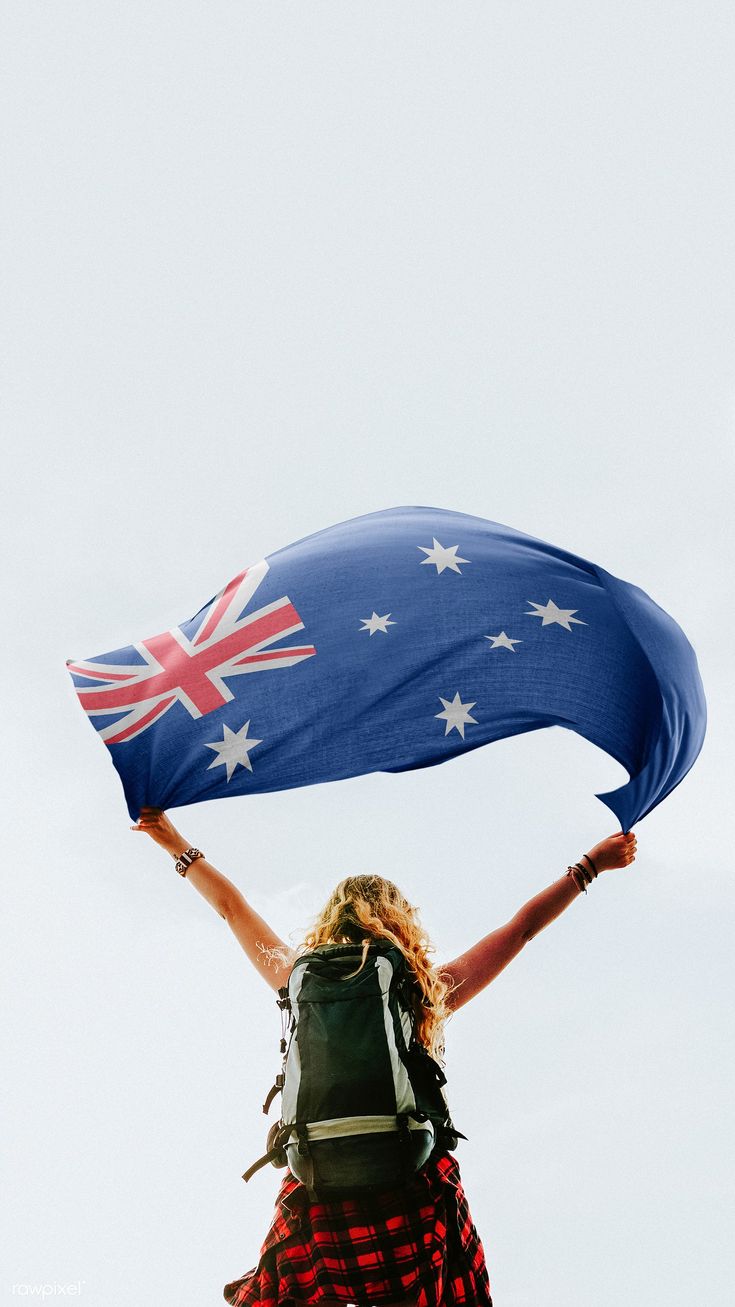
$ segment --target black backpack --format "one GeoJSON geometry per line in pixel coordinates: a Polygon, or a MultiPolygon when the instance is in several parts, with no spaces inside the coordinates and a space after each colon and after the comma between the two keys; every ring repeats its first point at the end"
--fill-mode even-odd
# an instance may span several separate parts
{"type": "Polygon", "coordinates": [[[467,1138],[454,1128],[443,1092],[446,1079],[440,1066],[416,1040],[412,995],[421,994],[400,950],[383,940],[369,945],[366,963],[359,971],[362,945],[324,945],[296,959],[286,987],[279,989],[277,1002],[282,1014],[282,1069],[262,1108],[266,1116],[277,1093],[282,1092],[282,1117],[269,1131],[267,1153],[242,1175],[246,1182],[262,1165],[286,1166],[305,1184],[313,1198],[407,1183],[435,1152],[456,1148],[459,1138],[467,1138]]]}

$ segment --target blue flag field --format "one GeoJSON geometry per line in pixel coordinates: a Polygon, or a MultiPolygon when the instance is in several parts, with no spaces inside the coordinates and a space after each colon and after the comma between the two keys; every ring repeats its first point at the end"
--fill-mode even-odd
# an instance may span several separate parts
{"type": "Polygon", "coordinates": [[[706,702],[694,650],[679,625],[640,588],[573,554],[493,521],[445,509],[406,506],[370,513],[312,534],[247,567],[181,626],[107,653],[66,663],[81,706],[106,746],[123,785],[130,817],[137,821],[142,805],[171,808],[204,800],[301,787],[377,771],[394,772],[431,766],[502,738],[554,725],[573,730],[618,760],[631,776],[624,786],[599,796],[627,832],[681,783],[701,750],[706,728],[706,702]]]}

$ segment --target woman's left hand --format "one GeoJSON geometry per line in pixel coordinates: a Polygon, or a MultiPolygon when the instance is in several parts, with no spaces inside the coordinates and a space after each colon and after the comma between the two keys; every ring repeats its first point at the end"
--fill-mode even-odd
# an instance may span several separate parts
{"type": "Polygon", "coordinates": [[[177,856],[188,847],[187,842],[175,828],[166,814],[162,809],[148,806],[144,806],[141,810],[138,822],[130,830],[143,831],[149,834],[153,840],[170,853],[177,856]]]}

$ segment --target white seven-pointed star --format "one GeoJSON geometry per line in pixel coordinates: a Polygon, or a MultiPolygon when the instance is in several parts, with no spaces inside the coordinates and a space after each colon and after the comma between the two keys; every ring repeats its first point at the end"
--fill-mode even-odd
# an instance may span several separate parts
{"type": "Polygon", "coordinates": [[[537,611],[533,612],[528,612],[524,615],[529,615],[542,617],[542,625],[557,623],[564,626],[566,630],[571,630],[570,623],[588,624],[571,615],[579,610],[567,610],[559,608],[550,598],[544,607],[534,601],[529,601],[537,611]]]}
{"type": "Polygon", "coordinates": [[[424,560],[420,560],[421,565],[434,563],[437,568],[437,574],[441,574],[446,567],[461,574],[460,568],[456,565],[461,562],[465,563],[472,561],[457,556],[456,552],[459,546],[443,547],[433,536],[433,547],[416,546],[428,555],[424,560]]]}
{"type": "Polygon", "coordinates": [[[498,636],[485,636],[484,638],[493,641],[491,648],[506,648],[514,653],[514,645],[522,641],[508,637],[503,630],[498,636]]]}
{"type": "Polygon", "coordinates": [[[372,615],[370,619],[360,619],[363,623],[361,630],[369,631],[371,637],[377,630],[387,634],[387,626],[392,625],[397,623],[388,620],[390,614],[378,616],[373,609],[372,615]]]}
{"type": "Polygon", "coordinates": [[[475,702],[461,703],[458,691],[454,696],[454,700],[450,702],[439,696],[445,710],[435,715],[446,720],[445,737],[452,728],[456,728],[464,740],[464,725],[469,722],[477,724],[476,719],[471,717],[468,710],[475,705],[475,702]]]}
{"type": "Polygon", "coordinates": [[[214,743],[209,743],[205,745],[219,754],[210,764],[207,770],[222,764],[226,766],[228,784],[238,764],[246,767],[252,772],[253,768],[247,752],[263,741],[247,737],[249,719],[239,731],[233,732],[227,725],[223,723],[223,741],[214,743]]]}

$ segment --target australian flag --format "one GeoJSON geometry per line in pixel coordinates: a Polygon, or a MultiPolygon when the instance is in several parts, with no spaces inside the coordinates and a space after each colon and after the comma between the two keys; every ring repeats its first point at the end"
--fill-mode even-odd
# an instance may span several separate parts
{"type": "Polygon", "coordinates": [[[640,588],[567,551],[492,521],[440,508],[406,506],[370,513],[312,534],[245,568],[187,622],[116,651],[67,663],[80,704],[111,754],[134,821],[143,805],[170,808],[209,799],[293,788],[379,771],[394,772],[436,765],[498,739],[554,725],[573,730],[617,759],[631,776],[621,788],[599,795],[627,832],[681,783],[701,750],[706,726],[706,701],[694,651],[679,625],[640,588]]]}

